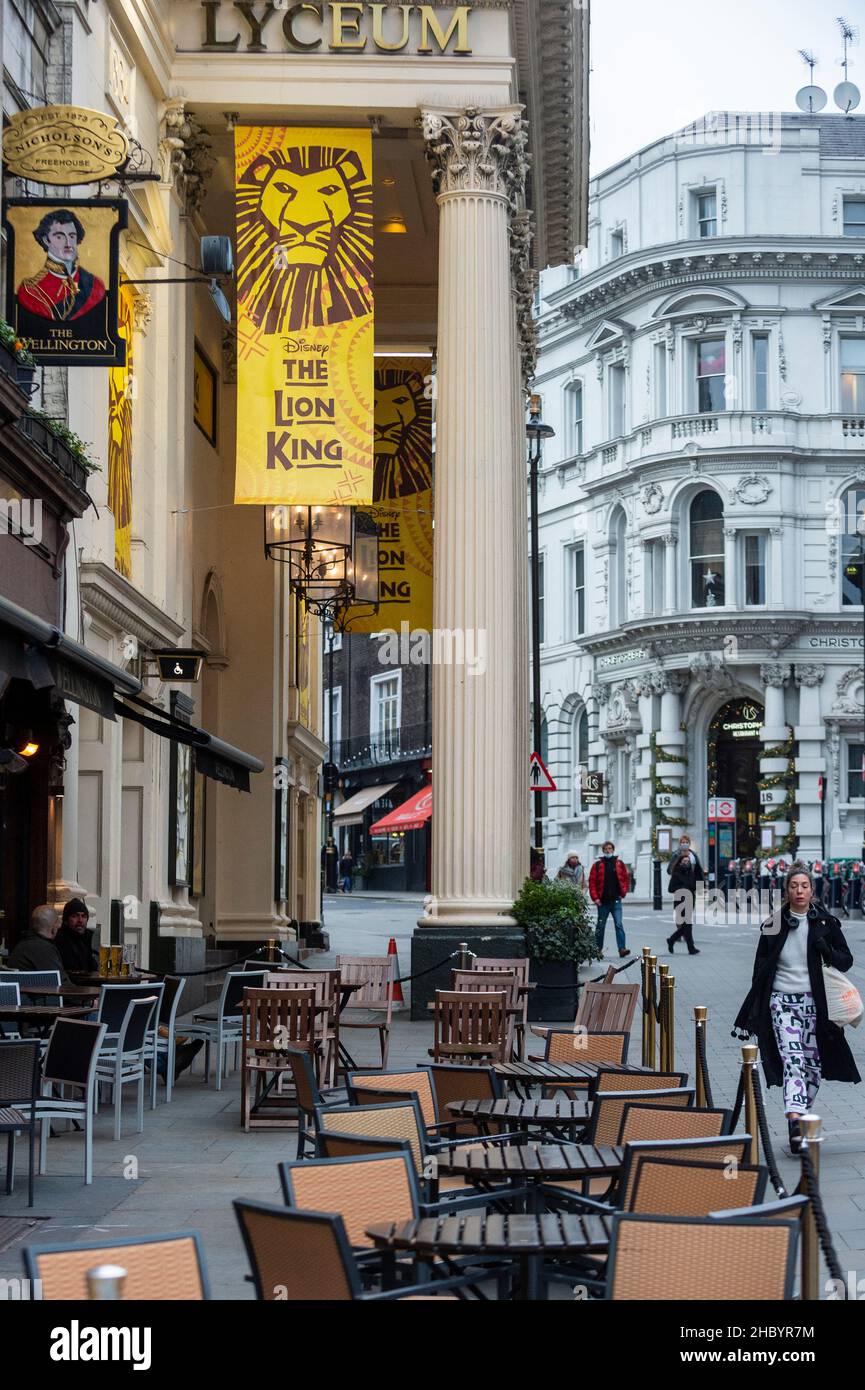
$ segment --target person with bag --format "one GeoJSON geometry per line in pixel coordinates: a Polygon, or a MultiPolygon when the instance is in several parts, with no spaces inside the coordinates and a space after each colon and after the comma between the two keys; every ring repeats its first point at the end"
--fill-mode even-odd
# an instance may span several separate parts
{"type": "MultiPolygon", "coordinates": [[[[806,865],[797,861],[786,874],[784,903],[761,927],[750,990],[734,1023],[745,1036],[756,1035],[767,1086],[783,1086],[791,1153],[801,1150],[800,1117],[811,1110],[822,1080],[858,1083],[861,1079],[841,1026],[832,1020],[827,995],[827,969],[845,973],[854,962],[839,921],[814,900],[812,875],[806,865]]],[[[831,989],[834,999],[837,983],[833,977],[831,989]]],[[[846,980],[847,991],[856,988],[846,980]]]]}
{"type": "Polygon", "coordinates": [[[680,837],[678,851],[672,856],[668,864],[669,888],[674,897],[674,919],[677,929],[667,940],[668,951],[673,955],[675,942],[683,939],[691,956],[700,953],[693,940],[693,920],[697,883],[705,880],[705,873],[698,857],[692,848],[690,838],[686,833],[680,837]]]}

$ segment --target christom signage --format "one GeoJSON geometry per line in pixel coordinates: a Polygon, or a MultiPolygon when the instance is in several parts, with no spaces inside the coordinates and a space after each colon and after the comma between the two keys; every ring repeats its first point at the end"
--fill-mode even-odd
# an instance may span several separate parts
{"type": "Polygon", "coordinates": [[[358,52],[397,53],[407,50],[419,54],[471,54],[470,27],[473,5],[441,6],[421,4],[361,3],[309,3],[305,0],[292,0],[288,5],[254,4],[244,0],[202,0],[203,19],[200,51],[215,53],[244,52],[261,53],[275,50],[277,43],[286,51],[301,54],[328,52],[358,52]]]}

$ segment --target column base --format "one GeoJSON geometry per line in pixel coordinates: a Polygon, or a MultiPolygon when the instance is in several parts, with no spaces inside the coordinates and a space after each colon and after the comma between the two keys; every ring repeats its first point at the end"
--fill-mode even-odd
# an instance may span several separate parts
{"type": "Polygon", "coordinates": [[[411,1021],[433,1021],[427,1005],[433,1001],[436,990],[452,988],[451,972],[460,963],[451,956],[464,942],[476,955],[488,957],[524,957],[526,953],[525,934],[513,924],[496,927],[434,923],[422,918],[412,937],[411,950],[411,975],[429,971],[411,984],[411,1021]]]}
{"type": "Polygon", "coordinates": [[[477,898],[437,900],[433,895],[425,900],[423,916],[417,924],[422,927],[457,928],[463,926],[473,928],[513,928],[517,925],[511,914],[513,903],[511,899],[483,899],[477,898]]]}

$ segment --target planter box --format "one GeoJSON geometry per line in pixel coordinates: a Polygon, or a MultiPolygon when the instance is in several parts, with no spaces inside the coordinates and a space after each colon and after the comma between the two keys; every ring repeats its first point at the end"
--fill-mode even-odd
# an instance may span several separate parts
{"type": "Polygon", "coordinates": [[[528,1004],[528,1017],[530,1022],[571,1022],[576,1015],[578,974],[577,967],[571,962],[540,962],[532,959],[530,970],[530,979],[538,984],[538,988],[530,993],[528,1004]]]}

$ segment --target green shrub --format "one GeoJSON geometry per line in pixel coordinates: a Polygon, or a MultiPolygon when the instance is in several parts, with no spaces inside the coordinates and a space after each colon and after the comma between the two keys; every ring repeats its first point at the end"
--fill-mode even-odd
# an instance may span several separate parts
{"type": "Polygon", "coordinates": [[[575,890],[566,883],[559,880],[537,882],[527,878],[513,908],[513,915],[517,923],[525,932],[528,956],[542,963],[550,961],[581,963],[602,958],[597,948],[594,929],[589,920],[589,901],[584,889],[575,890]]]}

